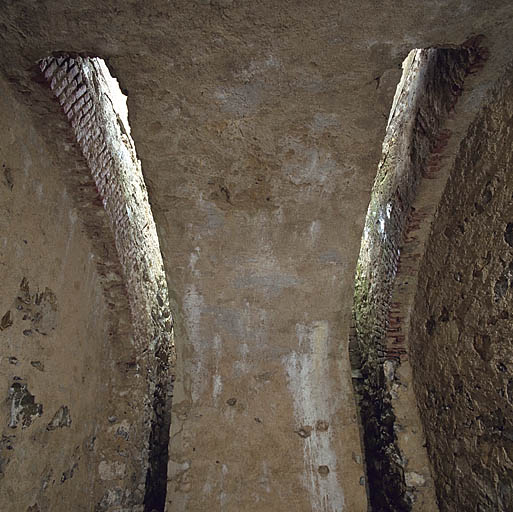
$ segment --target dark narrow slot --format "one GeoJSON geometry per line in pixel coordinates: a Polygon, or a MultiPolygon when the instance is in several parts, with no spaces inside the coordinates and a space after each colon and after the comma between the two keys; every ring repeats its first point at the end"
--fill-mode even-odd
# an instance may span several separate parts
{"type": "Polygon", "coordinates": [[[403,75],[397,89],[389,119],[380,162],[369,205],[355,277],[355,290],[353,306],[353,323],[349,345],[353,374],[353,383],[360,417],[367,475],[367,490],[372,512],[409,512],[414,505],[417,491],[407,478],[407,458],[401,451],[400,439],[403,426],[399,424],[394,404],[398,397],[393,388],[394,374],[408,355],[408,342],[397,324],[401,320],[394,311],[399,306],[393,297],[396,275],[406,261],[401,252],[408,230],[408,224],[413,222],[415,212],[413,207],[420,181],[431,178],[436,169],[428,168],[427,163],[430,155],[441,153],[450,135],[444,126],[463,90],[464,79],[476,66],[480,66],[484,54],[476,45],[480,42],[477,38],[458,48],[412,50],[403,64],[403,75]]]}

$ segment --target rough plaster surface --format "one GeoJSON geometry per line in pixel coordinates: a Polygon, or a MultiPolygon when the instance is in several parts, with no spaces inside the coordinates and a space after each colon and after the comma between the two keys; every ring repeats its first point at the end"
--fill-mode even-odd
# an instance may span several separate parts
{"type": "Polygon", "coordinates": [[[41,139],[32,127],[24,109],[19,106],[1,81],[0,110],[5,121],[0,127],[0,210],[0,277],[2,292],[0,298],[0,418],[0,465],[1,509],[7,512],[24,512],[37,503],[37,510],[92,510],[88,503],[94,492],[96,455],[94,445],[99,416],[106,405],[105,390],[109,384],[101,370],[108,359],[105,343],[107,337],[105,317],[106,307],[101,286],[92,257],[90,242],[83,232],[73,202],[65,190],[41,139]]]}
{"type": "Polygon", "coordinates": [[[511,267],[512,255],[511,222],[512,166],[511,155],[512,139],[510,126],[513,113],[511,101],[512,92],[511,71],[508,71],[491,96],[489,103],[472,124],[459,152],[438,210],[419,275],[418,289],[411,321],[412,362],[419,405],[427,436],[429,452],[433,463],[440,509],[444,511],[461,510],[510,510],[513,506],[512,484],[513,472],[513,418],[511,413],[513,353],[511,349],[511,267]]]}
{"type": "MultiPolygon", "coordinates": [[[[402,61],[411,48],[460,43],[479,32],[488,36],[494,71],[481,80],[482,91],[490,86],[508,51],[512,7],[504,2],[427,2],[398,7],[396,2],[365,2],[295,1],[247,3],[225,0],[168,3],[161,1],[112,3],[51,1],[37,4],[24,1],[6,2],[0,16],[2,45],[1,68],[22,101],[31,104],[35,124],[48,134],[52,130],[53,111],[30,78],[31,66],[54,51],[79,52],[104,57],[128,94],[132,131],[144,173],[159,235],[175,313],[178,366],[168,491],[168,510],[327,510],[366,511],[363,470],[347,352],[354,271],[372,182],[376,171],[387,117],[402,61]]],[[[478,87],[474,101],[482,101],[478,87]]]]}

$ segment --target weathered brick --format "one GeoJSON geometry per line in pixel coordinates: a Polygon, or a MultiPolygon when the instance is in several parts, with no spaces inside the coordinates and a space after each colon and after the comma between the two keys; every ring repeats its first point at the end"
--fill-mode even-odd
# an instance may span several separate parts
{"type": "Polygon", "coordinates": [[[54,74],[58,69],[58,65],[56,61],[53,59],[51,59],[48,64],[44,72],[45,79],[46,78],[50,82],[54,74]]]}
{"type": "Polygon", "coordinates": [[[78,79],[80,73],[79,68],[80,67],[73,62],[75,61],[72,61],[72,65],[69,70],[68,73],[68,78],[69,80],[74,79],[78,79]]]}
{"type": "Polygon", "coordinates": [[[63,108],[63,111],[67,114],[68,112],[75,102],[77,98],[76,94],[76,90],[78,85],[76,80],[72,80],[68,85],[59,99],[63,108]],[[64,100],[62,103],[62,98],[64,100]]]}
{"type": "MultiPolygon", "coordinates": [[[[158,246],[158,242],[146,233],[142,233],[133,215],[140,202],[145,195],[138,194],[132,198],[133,185],[125,183],[127,179],[127,163],[121,159],[131,157],[122,140],[118,140],[114,145],[108,141],[113,137],[119,137],[119,133],[107,133],[108,125],[100,125],[104,110],[108,111],[112,108],[109,104],[101,105],[101,100],[89,81],[92,66],[85,72],[80,71],[88,66],[88,60],[80,58],[67,60],[58,58],[63,66],[58,76],[54,76],[56,69],[55,59],[51,59],[42,68],[48,78],[53,79],[52,86],[55,92],[60,94],[58,99],[74,131],[76,140],[81,149],[96,184],[94,190],[86,187],[81,191],[84,197],[89,197],[89,207],[98,208],[99,195],[115,234],[115,245],[113,240],[111,245],[117,247],[119,258],[125,269],[125,276],[131,307],[135,319],[136,347],[146,347],[148,337],[154,338],[154,326],[150,315],[151,309],[150,304],[154,304],[158,284],[154,277],[162,272],[162,265],[154,266],[149,258],[141,255],[142,250],[146,251],[158,246]],[[141,277],[143,270],[150,276],[149,280],[141,277]],[[59,80],[65,68],[68,72],[60,83],[59,80]]],[[[115,307],[116,293],[126,295],[127,291],[122,285],[118,291],[112,287],[106,291],[113,300],[111,306],[115,307]]],[[[158,361],[152,361],[148,373],[156,377],[160,373],[151,369],[158,366],[158,361]]],[[[169,339],[162,334],[161,339],[169,339]]],[[[90,225],[91,229],[94,225],[94,220],[90,225]]],[[[152,236],[157,237],[153,230],[152,236]]],[[[161,253],[155,253],[159,258],[161,253]]],[[[141,177],[139,182],[144,183],[141,177]]],[[[139,168],[133,170],[140,172],[139,168]]]]}
{"type": "Polygon", "coordinates": [[[73,112],[78,114],[85,102],[84,98],[82,97],[75,102],[72,108],[73,112]]]}

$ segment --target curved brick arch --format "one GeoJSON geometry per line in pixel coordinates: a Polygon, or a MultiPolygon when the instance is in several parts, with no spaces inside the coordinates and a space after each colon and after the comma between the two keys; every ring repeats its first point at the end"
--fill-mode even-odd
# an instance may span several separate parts
{"type": "Polygon", "coordinates": [[[371,503],[376,510],[395,506],[402,510],[436,510],[436,498],[421,422],[417,411],[409,355],[410,351],[408,329],[422,254],[447,177],[459,143],[465,134],[469,116],[455,116],[456,102],[468,87],[468,75],[480,68],[488,52],[480,46],[480,37],[466,43],[459,49],[414,50],[405,62],[403,78],[396,94],[383,147],[383,154],[370,203],[355,280],[354,323],[350,345],[355,387],[360,405],[371,503]]]}
{"type": "MultiPolygon", "coordinates": [[[[132,420],[138,425],[140,439],[133,443],[132,449],[139,452],[137,467],[139,486],[145,485],[145,506],[149,511],[154,508],[163,509],[165,498],[172,387],[172,367],[174,363],[173,327],[166,282],[157,234],[140,165],[128,127],[115,108],[115,97],[108,81],[107,72],[96,58],[63,56],[44,58],[40,63],[41,71],[70,123],[74,138],[87,164],[109,221],[110,232],[114,235],[116,250],[121,266],[122,285],[128,294],[132,323],[133,359],[130,364],[141,381],[138,391],[140,418],[132,420]]],[[[109,502],[108,491],[101,500],[109,502]]]]}

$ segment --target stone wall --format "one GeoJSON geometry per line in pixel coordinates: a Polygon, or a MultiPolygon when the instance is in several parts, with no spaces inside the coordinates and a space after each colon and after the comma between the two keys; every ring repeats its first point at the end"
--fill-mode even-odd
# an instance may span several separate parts
{"type": "MultiPolygon", "coordinates": [[[[440,166],[440,156],[450,134],[445,125],[463,89],[464,80],[470,71],[483,60],[484,50],[478,47],[479,39],[473,39],[460,48],[421,50],[413,51],[403,65],[404,71],[391,111],[381,159],[371,198],[355,280],[354,324],[351,347],[355,387],[360,405],[369,484],[369,492],[373,510],[432,510],[436,508],[434,490],[419,417],[416,412],[408,358],[408,346],[401,322],[407,314],[409,301],[405,299],[409,276],[416,258],[407,244],[408,234],[418,221],[414,206],[419,189],[436,174],[440,166]]],[[[438,198],[433,194],[430,201],[436,206],[438,198]]]]}
{"type": "Polygon", "coordinates": [[[116,108],[116,97],[107,70],[98,59],[64,56],[44,58],[40,63],[40,68],[69,122],[76,141],[87,162],[111,225],[129,299],[134,332],[135,366],[146,381],[147,390],[140,398],[140,419],[142,436],[139,447],[141,453],[148,451],[148,472],[146,476],[145,503],[149,511],[155,507],[163,510],[165,497],[172,383],[170,367],[174,362],[172,335],[172,320],[165,277],[157,234],[140,165],[127,121],[116,108]]]}
{"type": "Polygon", "coordinates": [[[513,474],[513,421],[511,413],[513,398],[513,382],[511,375],[513,360],[511,325],[513,241],[511,237],[513,214],[511,199],[513,191],[513,173],[511,120],[513,115],[513,84],[509,70],[471,126],[466,139],[460,150],[437,214],[425,257],[420,268],[418,288],[411,325],[411,355],[416,393],[427,438],[428,449],[433,466],[440,510],[511,510],[513,506],[512,484],[513,474]]]}
{"type": "MultiPolygon", "coordinates": [[[[26,108],[18,104],[2,80],[0,84],[0,110],[3,120],[0,130],[0,277],[2,292],[0,298],[0,456],[0,508],[6,512],[63,510],[90,511],[93,497],[98,490],[98,449],[106,432],[102,432],[102,420],[108,424],[112,363],[110,342],[116,329],[111,323],[109,301],[116,293],[106,291],[114,282],[104,283],[97,271],[98,258],[85,232],[83,220],[74,200],[63,185],[63,177],[32,124],[26,108]]],[[[119,464],[112,467],[119,472],[124,468],[119,464]]],[[[68,169],[69,174],[75,171],[76,163],[68,169]]]]}

